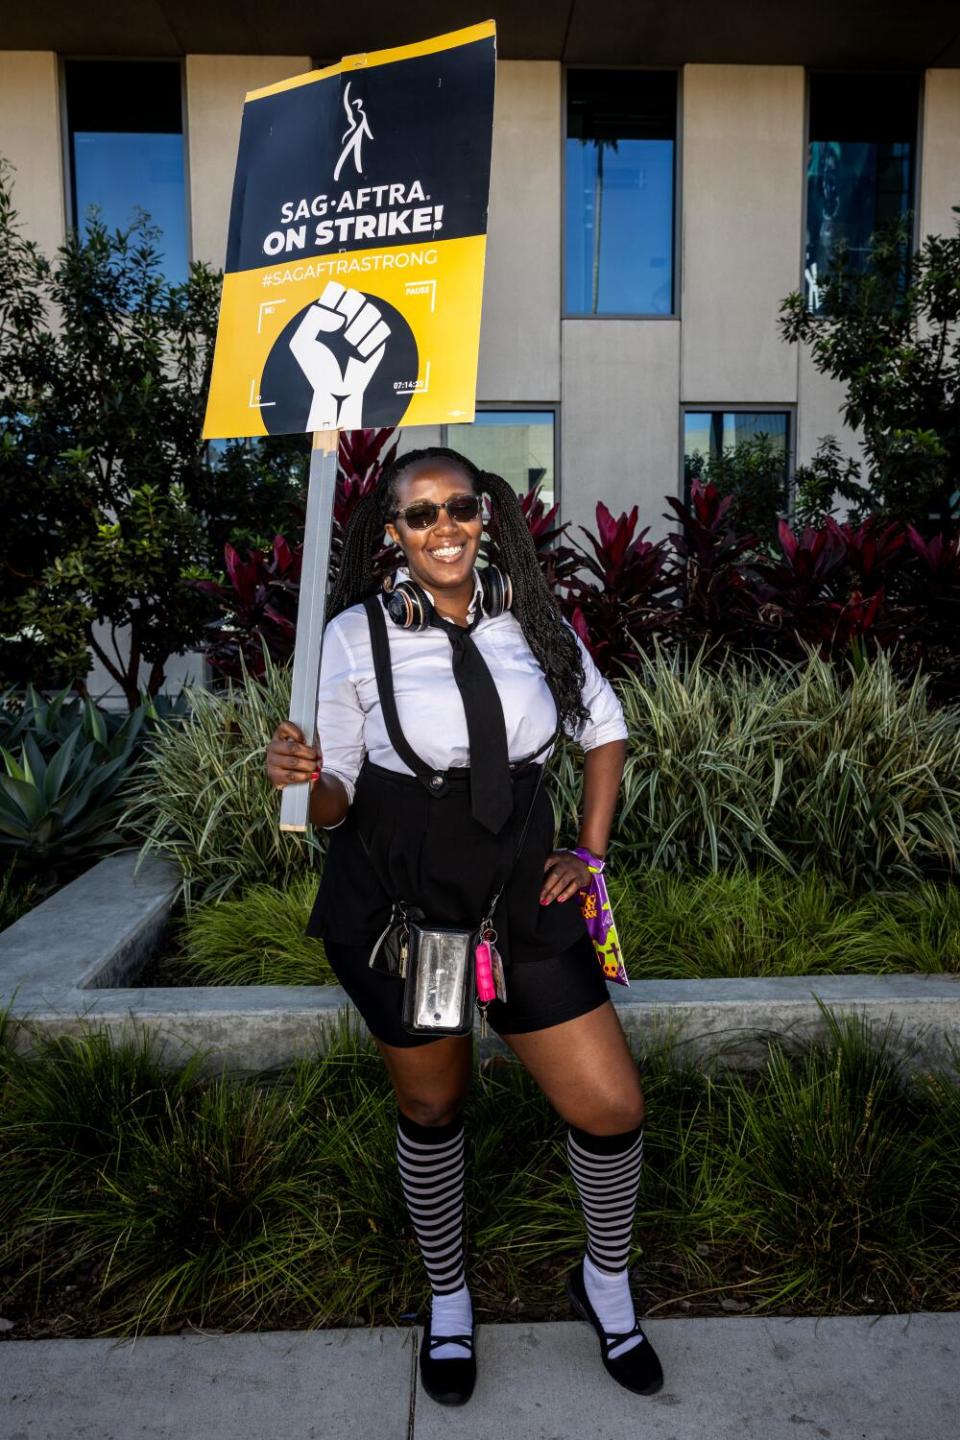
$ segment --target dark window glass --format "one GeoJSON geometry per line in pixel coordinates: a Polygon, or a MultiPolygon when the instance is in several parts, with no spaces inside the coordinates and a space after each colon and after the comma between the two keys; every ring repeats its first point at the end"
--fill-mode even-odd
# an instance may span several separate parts
{"type": "Polygon", "coordinates": [[[179,62],[67,61],[65,71],[70,152],[72,223],[81,228],[95,205],[108,229],[127,229],[135,219],[138,208],[148,213],[163,234],[158,246],[163,255],[163,273],[174,282],[187,278],[188,262],[180,67],[179,62]]]}
{"type": "Polygon", "coordinates": [[[540,484],[540,498],[549,506],[553,504],[555,493],[554,462],[555,431],[553,411],[510,411],[478,411],[472,424],[446,426],[446,443],[471,459],[479,468],[499,474],[521,494],[540,484]]]}
{"type": "Polygon", "coordinates": [[[835,248],[842,243],[847,252],[850,274],[866,273],[870,235],[912,208],[919,87],[917,76],[889,74],[830,74],[811,74],[804,282],[808,307],[815,312],[822,310],[822,283],[830,271],[835,248]]]}
{"type": "Polygon", "coordinates": [[[627,71],[571,70],[567,77],[567,131],[565,164],[565,311],[570,314],[670,314],[673,310],[674,175],[677,99],[676,73],[669,71],[627,71]]]}

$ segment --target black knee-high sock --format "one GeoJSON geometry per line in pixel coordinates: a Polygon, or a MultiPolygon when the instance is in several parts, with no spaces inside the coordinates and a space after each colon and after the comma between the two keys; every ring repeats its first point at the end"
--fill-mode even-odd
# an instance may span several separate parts
{"type": "Polygon", "coordinates": [[[449,1294],[464,1287],[464,1129],[462,1115],[446,1126],[427,1127],[419,1124],[398,1111],[397,1156],[402,1189],[434,1295],[449,1294]]]}
{"type": "Polygon", "coordinates": [[[643,1159],[643,1126],[615,1135],[595,1135],[570,1125],[567,1135],[568,1158],[580,1197],[587,1229],[589,1257],[598,1269],[611,1273],[623,1271],[628,1263],[636,1204],[643,1159]]]}

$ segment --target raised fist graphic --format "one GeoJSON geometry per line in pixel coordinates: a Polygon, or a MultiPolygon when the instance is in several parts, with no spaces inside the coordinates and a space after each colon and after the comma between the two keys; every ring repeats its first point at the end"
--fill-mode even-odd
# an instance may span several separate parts
{"type": "Polygon", "coordinates": [[[290,349],[314,391],[307,424],[307,430],[344,429],[362,429],[362,405],[364,392],[383,357],[391,329],[382,318],[381,311],[360,291],[348,289],[331,279],[317,302],[310,306],[290,341],[290,349]],[[340,359],[323,339],[324,335],[338,340],[337,351],[352,350],[342,367],[340,359]]]}

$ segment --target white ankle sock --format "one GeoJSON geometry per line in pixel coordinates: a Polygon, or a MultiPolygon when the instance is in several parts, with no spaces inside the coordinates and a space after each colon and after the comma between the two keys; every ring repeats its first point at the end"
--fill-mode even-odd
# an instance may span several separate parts
{"type": "MultiPolygon", "coordinates": [[[[469,1288],[465,1283],[459,1290],[448,1294],[432,1294],[431,1331],[433,1336],[471,1334],[473,1323],[472,1303],[469,1288]]],[[[436,1359],[468,1358],[472,1352],[458,1342],[435,1346],[430,1353],[430,1357],[436,1359]]]]}
{"type": "MultiPolygon", "coordinates": [[[[614,1274],[603,1271],[594,1265],[589,1256],[585,1254],[583,1264],[584,1285],[588,1298],[606,1333],[624,1333],[630,1330],[637,1321],[630,1291],[628,1273],[626,1269],[614,1274]]],[[[629,1351],[644,1340],[642,1336],[635,1336],[611,1348],[608,1358],[614,1358],[629,1351]]]]}

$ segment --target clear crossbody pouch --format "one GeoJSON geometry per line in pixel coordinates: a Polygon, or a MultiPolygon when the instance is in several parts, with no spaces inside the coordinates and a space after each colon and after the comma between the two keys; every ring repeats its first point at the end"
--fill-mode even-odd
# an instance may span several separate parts
{"type": "Polygon", "coordinates": [[[405,940],[407,954],[401,959],[404,978],[402,1021],[405,1029],[412,1034],[465,1034],[472,1031],[475,1000],[475,954],[482,932],[444,926],[431,926],[410,922],[405,940]]]}

